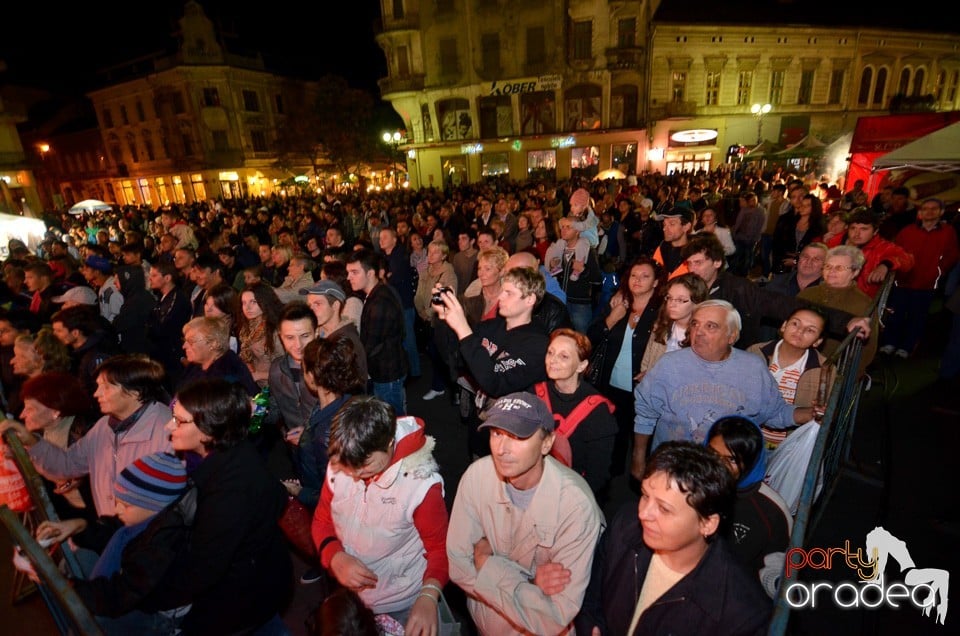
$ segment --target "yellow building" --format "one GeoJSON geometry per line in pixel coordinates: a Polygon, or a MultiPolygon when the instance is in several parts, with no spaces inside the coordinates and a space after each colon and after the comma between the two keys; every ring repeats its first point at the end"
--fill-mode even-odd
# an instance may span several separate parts
{"type": "Polygon", "coordinates": [[[752,148],[761,139],[770,139],[776,148],[807,139],[810,145],[826,145],[853,131],[858,115],[886,113],[894,95],[933,96],[935,108],[948,111],[956,108],[960,61],[956,34],[871,27],[805,26],[796,24],[814,11],[798,14],[786,5],[769,13],[756,12],[756,3],[749,3],[750,14],[737,15],[737,3],[701,3],[703,12],[691,11],[691,3],[619,0],[381,0],[382,28],[376,39],[387,57],[388,76],[380,81],[381,93],[406,123],[408,168],[412,187],[474,182],[507,174],[510,179],[589,177],[608,167],[626,172],[711,169],[733,157],[730,146],[752,148]]]}
{"type": "Polygon", "coordinates": [[[28,161],[16,126],[26,121],[26,112],[22,105],[6,100],[0,95],[0,192],[0,213],[31,216],[38,214],[42,209],[35,176],[28,161]]]}
{"type": "Polygon", "coordinates": [[[187,2],[180,24],[181,47],[173,57],[134,61],[113,71],[114,79],[106,87],[87,93],[95,111],[108,165],[113,176],[103,178],[101,183],[87,184],[92,191],[103,191],[106,200],[124,204],[145,204],[155,207],[171,202],[182,203],[222,197],[227,198],[268,195],[279,189],[280,183],[305,170],[308,165],[277,168],[277,154],[272,144],[293,101],[308,99],[311,90],[308,82],[284,78],[266,71],[261,57],[243,57],[225,51],[219,43],[212,23],[197,2],[187,2]]]}

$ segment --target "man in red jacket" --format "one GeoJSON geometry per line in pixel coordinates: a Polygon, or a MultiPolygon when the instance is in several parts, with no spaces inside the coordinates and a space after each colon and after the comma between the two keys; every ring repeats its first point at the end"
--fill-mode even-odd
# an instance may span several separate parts
{"type": "Polygon", "coordinates": [[[883,282],[889,272],[894,271],[899,273],[908,271],[914,266],[914,257],[898,245],[881,237],[878,233],[879,222],[872,211],[866,208],[860,208],[851,214],[848,220],[848,228],[845,235],[838,235],[827,244],[831,247],[844,243],[858,247],[863,251],[866,260],[857,282],[859,288],[873,299],[880,290],[883,282]]]}
{"type": "Polygon", "coordinates": [[[960,258],[960,249],[956,232],[950,224],[942,222],[944,211],[942,200],[934,198],[924,200],[918,211],[917,221],[903,228],[897,234],[894,242],[914,256],[915,265],[908,271],[899,272],[887,306],[893,311],[886,321],[886,327],[881,338],[881,352],[888,355],[893,354],[905,359],[914,351],[922,336],[929,311],[938,284],[951,270],[960,258]]]}

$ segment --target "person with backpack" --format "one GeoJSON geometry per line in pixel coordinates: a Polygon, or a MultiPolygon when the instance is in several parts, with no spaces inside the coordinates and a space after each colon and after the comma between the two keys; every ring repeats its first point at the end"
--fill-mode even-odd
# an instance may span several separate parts
{"type": "Polygon", "coordinates": [[[551,333],[545,361],[548,380],[534,385],[534,391],[545,403],[556,421],[556,438],[550,454],[585,478],[598,501],[602,503],[602,494],[610,478],[613,452],[617,429],[613,404],[583,378],[588,367],[592,347],[589,339],[583,334],[568,328],[558,328],[551,333]]]}

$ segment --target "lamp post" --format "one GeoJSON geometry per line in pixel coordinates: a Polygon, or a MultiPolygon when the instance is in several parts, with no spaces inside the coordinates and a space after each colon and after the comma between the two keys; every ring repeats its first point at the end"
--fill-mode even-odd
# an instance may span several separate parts
{"type": "Polygon", "coordinates": [[[392,156],[394,183],[395,187],[398,184],[397,161],[399,154],[398,148],[403,136],[400,131],[395,131],[393,132],[384,132],[382,138],[385,143],[391,146],[393,151],[392,156]]]}
{"type": "Polygon", "coordinates": [[[757,145],[761,144],[763,140],[762,135],[762,124],[764,116],[770,112],[772,108],[771,104],[767,103],[763,104],[756,103],[752,105],[751,110],[752,114],[757,118],[758,126],[758,134],[757,145]]]}

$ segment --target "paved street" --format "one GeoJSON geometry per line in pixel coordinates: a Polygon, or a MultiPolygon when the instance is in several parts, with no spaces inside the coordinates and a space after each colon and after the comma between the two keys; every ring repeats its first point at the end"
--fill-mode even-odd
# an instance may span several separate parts
{"type": "MultiPolygon", "coordinates": [[[[882,359],[871,371],[875,385],[862,399],[859,419],[854,434],[854,454],[862,469],[844,475],[809,546],[825,547],[842,546],[847,539],[855,546],[862,545],[865,534],[879,524],[906,543],[917,566],[960,572],[960,552],[947,546],[956,546],[960,538],[960,491],[955,487],[956,451],[960,446],[960,385],[935,384],[936,356],[945,335],[939,323],[935,325],[938,337],[910,360],[882,359]],[[889,486],[885,489],[868,479],[886,473],[889,486]]],[[[948,622],[946,628],[936,628],[932,619],[911,608],[866,611],[840,610],[828,605],[814,610],[796,610],[793,626],[798,634],[898,634],[955,633],[948,622]]],[[[457,483],[467,465],[466,436],[448,394],[427,403],[420,398],[429,389],[429,361],[425,359],[423,376],[408,388],[409,411],[426,419],[428,432],[438,440],[435,452],[445,478],[447,502],[452,503],[457,483]]],[[[4,634],[40,636],[57,632],[41,599],[36,595],[13,607],[10,603],[11,564],[8,538],[0,531],[0,621],[4,634]]],[[[295,635],[306,634],[302,619],[318,600],[316,586],[297,586],[296,595],[283,618],[295,635]]],[[[605,511],[609,516],[630,494],[625,475],[615,479],[605,511]]],[[[463,597],[452,584],[446,594],[455,611],[463,611],[463,597]]],[[[842,576],[842,572],[813,572],[813,580],[842,576]]],[[[306,566],[296,560],[298,575],[306,566]]],[[[951,624],[960,619],[950,614],[951,624]]]]}

